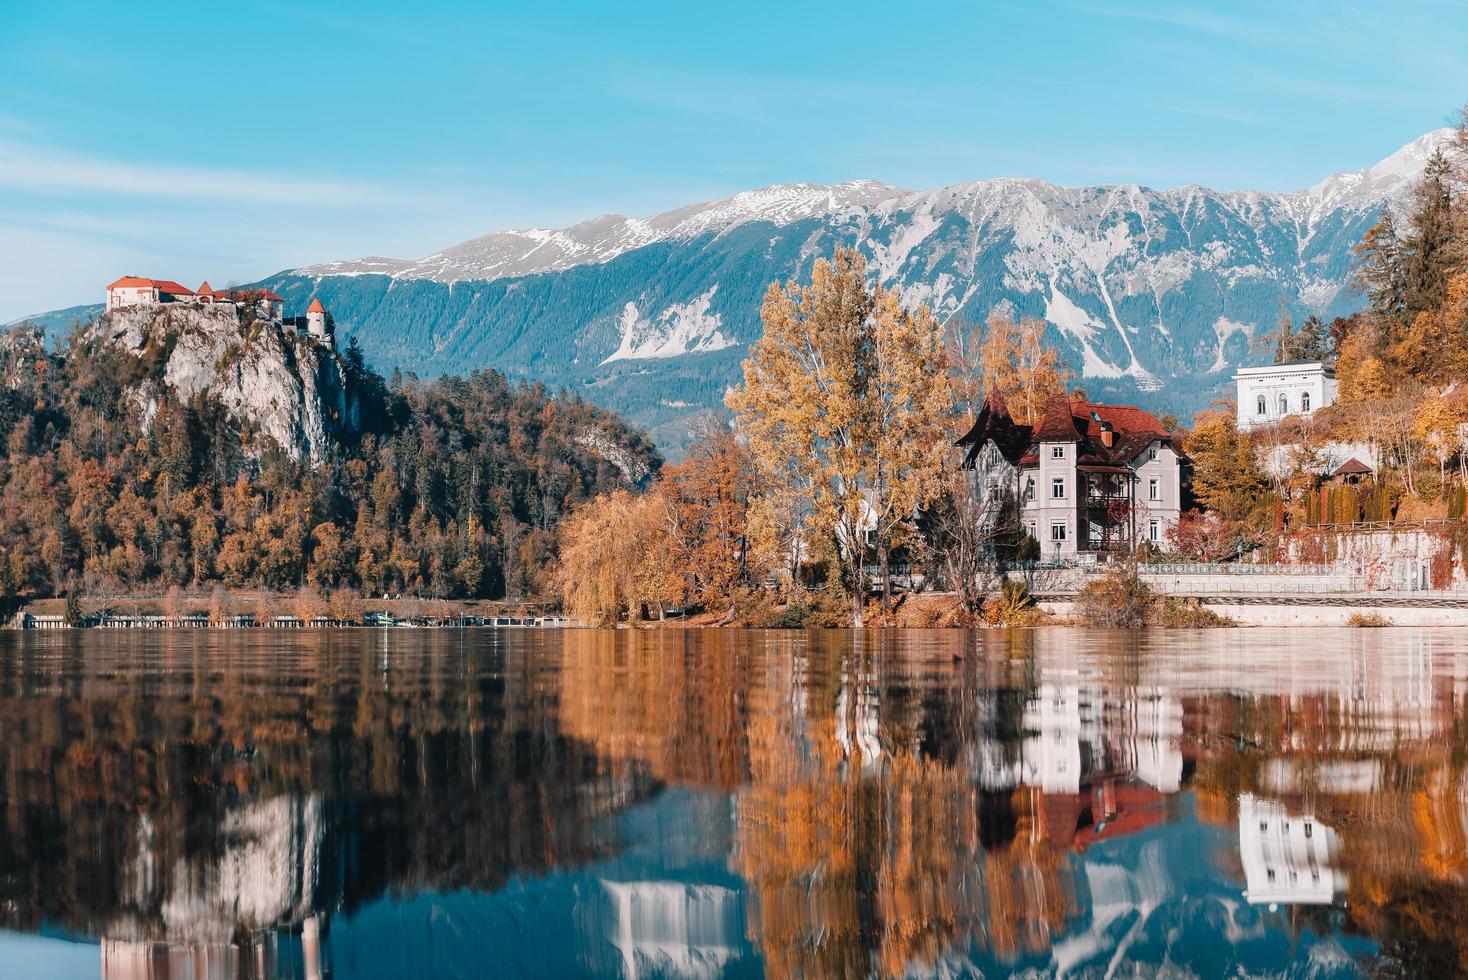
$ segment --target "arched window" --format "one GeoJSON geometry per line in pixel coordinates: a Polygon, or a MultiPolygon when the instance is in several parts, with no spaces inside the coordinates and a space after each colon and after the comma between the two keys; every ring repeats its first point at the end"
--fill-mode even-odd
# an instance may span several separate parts
{"type": "Polygon", "coordinates": [[[1288,399],[1286,394],[1280,394],[1278,401],[1279,414],[1282,416],[1288,414],[1288,399]]]}
{"type": "Polygon", "coordinates": [[[1257,415],[1262,417],[1267,414],[1266,396],[1260,394],[1257,399],[1257,415]]]}
{"type": "Polygon", "coordinates": [[[1308,391],[1301,394],[1301,412],[1309,412],[1311,407],[1310,394],[1308,391]]]}

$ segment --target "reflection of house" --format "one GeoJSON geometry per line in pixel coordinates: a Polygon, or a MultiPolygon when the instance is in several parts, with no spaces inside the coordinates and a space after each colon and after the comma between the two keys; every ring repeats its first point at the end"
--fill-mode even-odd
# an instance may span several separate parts
{"type": "Polygon", "coordinates": [[[1340,839],[1333,829],[1316,821],[1312,815],[1291,816],[1280,803],[1244,794],[1239,797],[1239,847],[1246,878],[1245,898],[1252,904],[1329,904],[1345,892],[1345,874],[1334,867],[1340,856],[1340,839]]]}
{"type": "Polygon", "coordinates": [[[1143,541],[1161,542],[1179,516],[1183,468],[1188,462],[1177,439],[1154,416],[1133,406],[1100,404],[1056,396],[1036,426],[1016,424],[1000,394],[990,393],[970,431],[957,444],[968,448],[963,464],[974,472],[979,491],[987,499],[1018,499],[1025,530],[1040,542],[1044,554],[1071,555],[1081,552],[1128,551],[1143,541]]]}
{"type": "Polygon", "coordinates": [[[1242,430],[1279,421],[1290,416],[1308,417],[1318,410],[1333,404],[1336,398],[1336,383],[1334,370],[1320,361],[1268,365],[1241,369],[1235,376],[1237,387],[1237,427],[1242,430]]]}
{"type": "Polygon", "coordinates": [[[714,977],[721,975],[736,956],[742,932],[741,904],[737,893],[718,885],[690,884],[674,881],[642,881],[618,882],[602,880],[610,906],[607,938],[621,956],[622,975],[630,980],[640,976],[714,977]]]}

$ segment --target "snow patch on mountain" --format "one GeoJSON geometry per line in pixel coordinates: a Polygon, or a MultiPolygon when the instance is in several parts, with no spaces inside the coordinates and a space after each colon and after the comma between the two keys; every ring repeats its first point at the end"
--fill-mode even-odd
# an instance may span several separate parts
{"type": "Polygon", "coordinates": [[[1227,369],[1230,365],[1225,355],[1226,344],[1230,337],[1236,334],[1242,334],[1247,341],[1252,338],[1254,328],[1253,324],[1239,322],[1220,316],[1215,320],[1213,327],[1217,340],[1217,354],[1214,362],[1209,369],[1209,374],[1227,369]]]}
{"type": "Polygon", "coordinates": [[[667,358],[694,352],[712,352],[731,346],[736,343],[721,331],[721,315],[710,311],[710,305],[718,288],[717,283],[687,303],[670,305],[651,320],[642,317],[636,304],[630,301],[626,303],[619,318],[621,342],[617,350],[600,363],[604,364],[620,360],[667,358]]]}

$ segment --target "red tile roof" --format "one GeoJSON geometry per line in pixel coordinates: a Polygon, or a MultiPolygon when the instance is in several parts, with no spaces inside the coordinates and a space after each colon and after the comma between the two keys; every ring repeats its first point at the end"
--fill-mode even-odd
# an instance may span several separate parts
{"type": "Polygon", "coordinates": [[[195,293],[187,287],[170,280],[156,280],[144,277],[125,276],[109,284],[106,288],[110,290],[114,288],[156,288],[162,293],[183,296],[191,296],[195,293]]]}
{"type": "Polygon", "coordinates": [[[1054,395],[1049,401],[1044,415],[1032,434],[1035,442],[1078,442],[1082,428],[1075,425],[1078,419],[1073,408],[1073,404],[1066,395],[1054,395]]]}
{"type": "Polygon", "coordinates": [[[106,289],[119,288],[156,288],[161,293],[182,296],[193,296],[194,292],[181,284],[170,280],[156,280],[144,277],[125,276],[108,285],[106,289]]]}
{"type": "Polygon", "coordinates": [[[308,308],[308,313],[325,313],[326,311],[319,298],[314,298],[308,308]]]}
{"type": "Polygon", "coordinates": [[[1162,441],[1182,458],[1181,445],[1154,415],[1134,406],[1098,404],[1058,395],[1051,398],[1039,423],[1033,427],[1014,424],[1002,399],[996,392],[988,397],[972,428],[957,444],[970,446],[964,465],[972,466],[979,448],[989,439],[994,439],[1007,459],[1022,465],[1033,464],[1035,450],[1041,442],[1064,442],[1079,444],[1078,463],[1090,466],[1128,464],[1155,442],[1162,441]],[[1108,424],[1112,430],[1111,446],[1104,444],[1102,432],[1108,424]]]}
{"type": "Polygon", "coordinates": [[[1333,475],[1371,475],[1374,471],[1370,467],[1353,456],[1334,470],[1333,475]]]}

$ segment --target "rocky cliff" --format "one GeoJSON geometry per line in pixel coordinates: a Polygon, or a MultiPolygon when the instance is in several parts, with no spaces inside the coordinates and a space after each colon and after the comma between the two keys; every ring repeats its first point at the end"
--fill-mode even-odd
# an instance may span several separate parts
{"type": "Polygon", "coordinates": [[[293,457],[317,463],[331,456],[341,441],[360,429],[359,403],[349,384],[344,359],[332,348],[276,321],[264,320],[230,308],[191,305],[133,306],[101,315],[78,339],[81,344],[111,344],[145,361],[152,369],[136,392],[146,425],[156,410],[160,386],[168,385],[182,402],[203,394],[217,399],[240,423],[243,438],[256,452],[265,450],[264,436],[293,457]]]}

